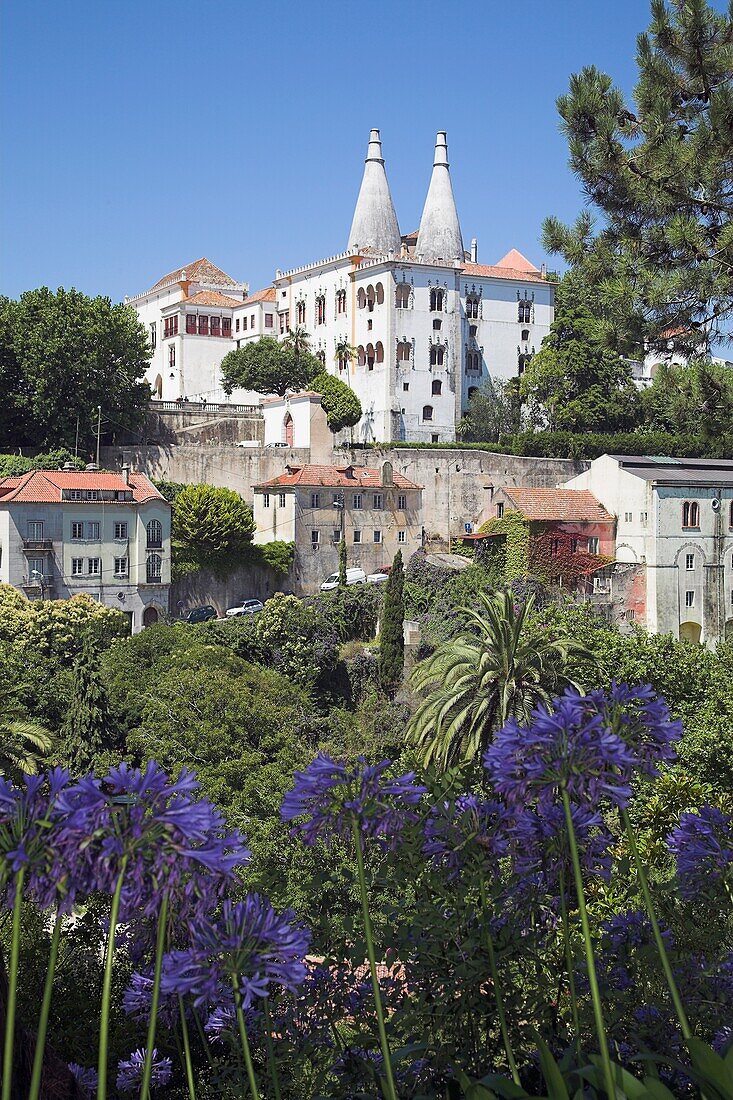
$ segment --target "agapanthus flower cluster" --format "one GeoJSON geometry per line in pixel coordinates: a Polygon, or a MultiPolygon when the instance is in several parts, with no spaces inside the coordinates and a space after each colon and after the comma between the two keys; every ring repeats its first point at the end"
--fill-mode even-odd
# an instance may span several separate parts
{"type": "Polygon", "coordinates": [[[0,776],[0,883],[10,885],[9,900],[11,904],[14,896],[14,876],[22,869],[25,875],[25,889],[37,902],[42,909],[56,903],[66,911],[72,907],[77,892],[82,885],[64,857],[63,846],[59,846],[56,831],[50,826],[55,817],[55,802],[70,783],[69,772],[56,767],[46,775],[24,776],[20,785],[15,785],[0,776]]]}
{"type": "MultiPolygon", "coordinates": [[[[131,1092],[138,1089],[141,1083],[146,1053],[144,1049],[138,1049],[132,1053],[128,1059],[122,1060],[118,1063],[118,1071],[116,1081],[116,1087],[121,1092],[131,1092]]],[[[164,1087],[170,1079],[172,1070],[172,1063],[170,1058],[160,1056],[154,1047],[152,1054],[151,1083],[153,1087],[164,1087]]]]}
{"type": "Polygon", "coordinates": [[[78,1083],[83,1093],[92,1093],[96,1092],[98,1084],[98,1074],[96,1069],[82,1066],[76,1063],[69,1063],[67,1067],[78,1083]]]}
{"type": "Polygon", "coordinates": [[[190,927],[190,948],[165,955],[161,980],[161,993],[192,996],[195,1006],[230,1008],[235,984],[243,1007],[248,1009],[260,998],[269,996],[273,985],[295,993],[306,976],[305,956],[310,942],[309,933],[290,910],[277,914],[268,900],[257,894],[250,894],[241,902],[224,901],[217,917],[205,916],[192,921],[190,927]]]}
{"type": "Polygon", "coordinates": [[[706,804],[698,813],[683,813],[677,826],[668,839],[669,849],[676,859],[677,874],[681,895],[687,899],[692,899],[700,893],[707,893],[712,885],[725,884],[730,890],[733,885],[733,816],[706,804]]]}
{"type": "Polygon", "coordinates": [[[285,796],[280,810],[284,821],[299,821],[293,831],[300,834],[306,843],[312,845],[319,839],[327,840],[333,836],[350,837],[356,822],[362,836],[376,837],[384,844],[396,844],[406,823],[415,819],[414,808],[427,789],[418,784],[413,771],[391,779],[386,773],[392,763],[386,760],[371,766],[361,756],[351,768],[338,763],[325,754],[319,754],[305,771],[295,773],[295,786],[285,796]]]}
{"type": "Polygon", "coordinates": [[[423,852],[433,863],[442,867],[452,876],[468,865],[485,869],[496,866],[497,860],[506,854],[509,845],[507,829],[510,823],[506,809],[499,801],[481,799],[474,794],[468,793],[458,797],[454,802],[442,801],[431,808],[423,827],[424,837],[423,852]]]}
{"type": "MultiPolygon", "coordinates": [[[[123,996],[123,1007],[125,1012],[133,1018],[146,1024],[149,1018],[152,1001],[153,984],[152,967],[148,967],[145,972],[136,972],[132,974],[129,986],[123,996]]],[[[177,996],[172,995],[160,996],[158,1006],[158,1020],[168,1026],[173,1026],[179,1015],[179,1008],[177,996]]]]}
{"type": "MultiPolygon", "coordinates": [[[[567,890],[573,875],[567,827],[563,808],[557,804],[544,807],[527,809],[517,815],[510,828],[510,848],[517,892],[521,895],[526,892],[548,895],[553,902],[559,898],[562,885],[567,890]]],[[[571,814],[574,832],[584,875],[600,877],[607,880],[610,876],[612,861],[610,850],[612,840],[599,813],[587,807],[571,805],[571,814]]]]}
{"type": "Polygon", "coordinates": [[[666,704],[647,687],[632,688],[614,683],[610,691],[581,695],[571,688],[553,701],[550,708],[538,707],[533,711],[531,723],[526,727],[511,719],[498,734],[484,756],[484,765],[491,777],[495,790],[512,805],[525,805],[534,799],[544,805],[554,803],[565,790],[572,802],[594,806],[603,798],[625,808],[630,797],[632,778],[636,771],[654,772],[656,760],[669,760],[674,754],[672,744],[681,734],[681,725],[670,718],[666,704]]]}
{"type": "MultiPolygon", "coordinates": [[[[647,914],[640,910],[632,910],[617,914],[601,925],[600,943],[596,963],[599,979],[613,992],[626,991],[636,988],[636,968],[645,954],[653,954],[655,967],[657,959],[652,927],[647,914]]],[[[674,944],[671,932],[662,928],[661,933],[667,949],[671,950],[674,944]]]]}

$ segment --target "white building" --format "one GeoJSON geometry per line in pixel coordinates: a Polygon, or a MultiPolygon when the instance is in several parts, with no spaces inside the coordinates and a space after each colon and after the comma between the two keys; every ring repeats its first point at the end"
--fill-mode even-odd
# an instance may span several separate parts
{"type": "Polygon", "coordinates": [[[0,581],[20,589],[31,599],[65,599],[83,591],[103,605],[125,612],[134,633],[168,613],[171,576],[171,507],[145,475],[125,469],[120,473],[69,470],[32,472],[0,480],[0,581]]]}
{"type": "Polygon", "coordinates": [[[493,265],[478,264],[476,240],[466,253],[451,184],[445,131],[437,135],[432,173],[418,232],[401,236],[385,172],[379,131],[372,129],[361,187],[345,252],[286,272],[277,271],[273,286],[247,298],[246,289],[204,260],[186,269],[169,274],[147,293],[130,300],[147,326],[163,325],[148,376],[156,396],[169,399],[200,394],[213,401],[222,397],[217,367],[227,350],[270,333],[282,337],[292,328],[303,328],[311,335],[311,348],[331,373],[336,373],[356,391],[365,413],[353,435],[363,441],[452,441],[472,391],[488,377],[507,379],[519,375],[548,332],[554,315],[554,284],[515,249],[493,265]],[[353,358],[336,352],[348,346],[357,350],[353,358]],[[211,320],[217,316],[217,342],[211,337],[211,320]],[[201,316],[205,317],[206,339],[201,336],[201,316]]]}
{"type": "Polygon", "coordinates": [[[733,629],[733,461],[604,455],[592,462],[589,470],[566,483],[566,488],[589,489],[610,513],[617,517],[615,561],[638,566],[637,580],[628,587],[626,616],[654,633],[670,633],[677,638],[714,646],[733,629]]]}

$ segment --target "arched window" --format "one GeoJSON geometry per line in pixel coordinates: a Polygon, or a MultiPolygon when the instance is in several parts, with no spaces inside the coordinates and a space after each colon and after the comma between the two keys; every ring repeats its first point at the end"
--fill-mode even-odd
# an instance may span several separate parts
{"type": "Polygon", "coordinates": [[[336,306],[337,314],[345,314],[346,312],[347,297],[345,288],[337,291],[336,296],[336,306]]]}
{"type": "Polygon", "coordinates": [[[320,295],[316,297],[316,314],[315,321],[316,325],[321,325],[325,323],[326,315],[326,300],[325,295],[320,295]]]}
{"type": "Polygon", "coordinates": [[[466,316],[470,319],[478,319],[479,315],[479,298],[475,295],[469,295],[466,300],[466,316]]]}
{"type": "Polygon", "coordinates": [[[466,371],[469,373],[480,373],[480,356],[478,352],[474,351],[469,351],[466,355],[466,371]]]}
{"type": "Polygon", "coordinates": [[[375,350],[373,345],[369,343],[366,348],[366,359],[367,365],[369,370],[373,370],[375,359],[375,350]]]}
{"type": "Polygon", "coordinates": [[[445,293],[443,289],[435,288],[430,290],[430,310],[433,312],[442,312],[444,308],[445,293]]]}
{"type": "Polygon", "coordinates": [[[423,407],[422,414],[422,419],[425,421],[432,421],[433,417],[433,408],[430,404],[423,407]]]}
{"type": "Polygon", "coordinates": [[[520,376],[523,374],[526,368],[530,362],[532,358],[531,354],[520,354],[518,358],[518,372],[520,376]]]}
{"type": "Polygon", "coordinates": [[[148,522],[146,527],[147,537],[147,548],[162,548],[162,525],[159,520],[153,519],[148,522]]]}
{"type": "Polygon", "coordinates": [[[296,323],[299,325],[304,325],[306,321],[306,305],[305,300],[301,300],[296,303],[296,323]]]}
{"type": "Polygon", "coordinates": [[[158,398],[162,398],[162,394],[163,384],[162,376],[158,374],[155,379],[155,383],[153,392],[158,398]]]}
{"type": "Polygon", "coordinates": [[[396,285],[396,308],[409,308],[410,304],[410,284],[403,282],[396,285]]]}
{"type": "Polygon", "coordinates": [[[431,345],[430,350],[430,366],[442,366],[444,362],[444,347],[441,345],[431,345]]]}
{"type": "Polygon", "coordinates": [[[289,447],[292,448],[294,439],[294,425],[292,415],[288,412],[285,416],[283,424],[283,437],[282,441],[289,447]]]}
{"type": "Polygon", "coordinates": [[[156,554],[152,554],[148,556],[146,564],[146,578],[148,583],[160,582],[162,575],[162,559],[160,555],[156,554]]]}
{"type": "Polygon", "coordinates": [[[377,364],[383,363],[384,359],[384,351],[382,342],[378,341],[375,346],[375,358],[377,364]]]}
{"type": "Polygon", "coordinates": [[[384,303],[384,289],[382,283],[378,282],[375,289],[376,293],[376,303],[380,305],[384,303]]]}
{"type": "Polygon", "coordinates": [[[529,341],[530,337],[530,330],[524,328],[521,333],[521,341],[525,342],[529,341]]]}
{"type": "Polygon", "coordinates": [[[369,312],[373,312],[375,301],[375,292],[374,287],[370,284],[367,288],[366,292],[366,296],[367,306],[369,312]]]}
{"type": "Polygon", "coordinates": [[[437,396],[441,395],[442,389],[442,381],[435,378],[432,382],[432,387],[431,391],[433,396],[437,396]]]}
{"type": "Polygon", "coordinates": [[[526,298],[518,302],[518,319],[519,323],[531,323],[532,317],[532,302],[526,298]]]}
{"type": "Polygon", "coordinates": [[[366,305],[366,293],[363,287],[359,289],[357,295],[357,300],[358,308],[363,309],[366,305]]]}
{"type": "Polygon", "coordinates": [[[684,501],[682,511],[682,528],[695,528],[699,527],[699,504],[695,501],[684,501]]]}
{"type": "Polygon", "coordinates": [[[320,350],[316,353],[316,357],[325,368],[326,356],[325,351],[320,350]]]}
{"type": "Polygon", "coordinates": [[[366,362],[366,356],[364,347],[360,345],[358,348],[357,361],[359,366],[364,366],[366,362]]]}
{"type": "Polygon", "coordinates": [[[411,357],[411,343],[407,341],[399,341],[397,345],[397,358],[398,362],[408,362],[411,357]]]}

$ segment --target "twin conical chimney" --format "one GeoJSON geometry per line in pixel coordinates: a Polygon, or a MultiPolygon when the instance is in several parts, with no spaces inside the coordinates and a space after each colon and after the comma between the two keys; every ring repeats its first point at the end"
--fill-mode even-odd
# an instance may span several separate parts
{"type": "Polygon", "coordinates": [[[368,151],[362,181],[349,235],[347,249],[368,250],[385,255],[393,252],[398,256],[401,246],[401,239],[396,215],[385,171],[379,129],[371,129],[368,151]]]}
{"type": "Polygon", "coordinates": [[[450,178],[446,131],[439,131],[436,138],[433,171],[421,219],[416,246],[416,257],[429,261],[448,263],[457,260],[463,262],[464,256],[462,236],[450,178]]]}

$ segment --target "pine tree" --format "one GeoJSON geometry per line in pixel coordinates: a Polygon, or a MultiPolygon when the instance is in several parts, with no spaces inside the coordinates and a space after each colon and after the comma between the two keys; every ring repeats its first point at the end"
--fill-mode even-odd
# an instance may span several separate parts
{"type": "Polygon", "coordinates": [[[62,730],[66,760],[72,773],[80,775],[92,769],[97,756],[108,747],[110,740],[110,725],[107,694],[99,666],[99,650],[92,632],[87,630],[74,669],[74,679],[71,699],[62,730]]]}
{"type": "Polygon", "coordinates": [[[394,557],[392,568],[385,587],[385,596],[380,628],[379,669],[380,684],[387,695],[393,696],[402,681],[404,666],[404,602],[403,593],[404,583],[403,566],[401,550],[394,557]]]}
{"type": "Polygon", "coordinates": [[[339,587],[345,587],[347,583],[347,549],[345,540],[342,538],[339,545],[339,587]]]}
{"type": "Polygon", "coordinates": [[[602,293],[605,337],[609,345],[637,356],[645,339],[652,347],[663,348],[671,336],[681,352],[707,353],[711,343],[729,339],[733,304],[733,189],[730,154],[733,144],[733,9],[724,15],[701,0],[651,0],[652,24],[637,40],[638,78],[631,107],[609,76],[590,65],[571,77],[569,92],[557,101],[569,147],[570,165],[603,218],[603,228],[596,234],[591,213],[583,213],[572,228],[553,218],[546,220],[542,234],[546,249],[559,253],[602,293]]]}

